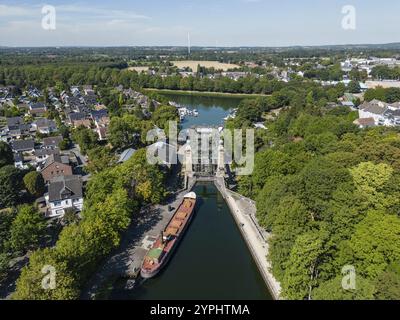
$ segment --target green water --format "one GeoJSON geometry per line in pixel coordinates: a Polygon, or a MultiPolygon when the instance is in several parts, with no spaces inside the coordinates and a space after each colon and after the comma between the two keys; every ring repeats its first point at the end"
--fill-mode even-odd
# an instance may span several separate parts
{"type": "Polygon", "coordinates": [[[214,185],[208,184],[197,184],[194,189],[198,196],[198,201],[195,215],[179,246],[161,273],[154,278],[147,280],[135,289],[131,291],[123,290],[115,290],[112,299],[171,299],[175,300],[192,299],[227,299],[231,300],[262,299],[272,299],[265,284],[233,218],[226,203],[214,185]]]}

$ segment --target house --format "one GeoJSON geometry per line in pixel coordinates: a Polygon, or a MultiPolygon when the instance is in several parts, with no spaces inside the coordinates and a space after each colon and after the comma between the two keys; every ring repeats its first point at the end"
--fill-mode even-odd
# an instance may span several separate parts
{"type": "Polygon", "coordinates": [[[7,123],[6,129],[10,136],[16,137],[18,138],[22,136],[30,133],[31,125],[29,124],[25,124],[22,118],[20,117],[12,117],[6,119],[7,123]]]}
{"type": "Polygon", "coordinates": [[[361,92],[366,92],[364,91],[368,90],[368,87],[366,83],[360,82],[359,83],[361,92]]]}
{"type": "Polygon", "coordinates": [[[40,90],[34,87],[30,87],[28,90],[27,94],[31,97],[36,98],[38,98],[43,95],[42,94],[40,90]]]}
{"type": "Polygon", "coordinates": [[[108,128],[106,127],[96,127],[95,132],[97,133],[98,137],[99,140],[102,141],[107,140],[108,128]]]}
{"type": "Polygon", "coordinates": [[[47,160],[48,157],[53,154],[59,154],[60,152],[57,148],[55,149],[47,149],[41,148],[43,149],[35,149],[34,152],[35,158],[35,162],[38,164],[43,162],[47,160]]]}
{"type": "Polygon", "coordinates": [[[373,118],[376,124],[385,125],[387,121],[384,115],[388,108],[387,104],[381,101],[375,99],[369,102],[365,102],[359,106],[359,118],[373,118]]]}
{"type": "Polygon", "coordinates": [[[73,120],[71,124],[72,124],[72,126],[76,128],[82,126],[90,129],[92,124],[90,123],[92,122],[88,119],[81,119],[77,120],[73,120]]]}
{"type": "Polygon", "coordinates": [[[43,138],[43,147],[47,149],[58,149],[59,144],[63,141],[63,137],[61,136],[53,136],[55,137],[51,137],[43,138]]]}
{"type": "Polygon", "coordinates": [[[81,95],[80,91],[78,86],[71,86],[70,90],[73,96],[76,97],[81,95]]]}
{"type": "Polygon", "coordinates": [[[47,110],[47,108],[44,103],[40,102],[36,103],[33,103],[29,104],[29,111],[27,112],[33,116],[43,116],[47,110]]]}
{"type": "Polygon", "coordinates": [[[48,182],[55,177],[72,175],[72,168],[69,164],[69,160],[68,156],[61,156],[60,154],[54,153],[47,158],[42,169],[41,168],[41,173],[45,182],[48,182]]]}
{"type": "Polygon", "coordinates": [[[86,119],[86,115],[85,113],[77,112],[72,112],[67,115],[67,117],[69,124],[73,125],[74,121],[84,120],[86,119]]]}
{"type": "Polygon", "coordinates": [[[93,106],[97,104],[97,97],[94,93],[92,94],[83,96],[82,101],[83,99],[83,103],[87,106],[93,106]]]}
{"type": "Polygon", "coordinates": [[[79,97],[74,96],[72,97],[66,97],[66,107],[68,107],[75,111],[76,112],[81,112],[79,111],[85,108],[85,106],[79,97]]]}
{"type": "Polygon", "coordinates": [[[343,106],[348,107],[352,109],[355,109],[355,104],[351,101],[342,101],[341,104],[343,106]]]}
{"type": "Polygon", "coordinates": [[[22,153],[20,152],[14,154],[14,166],[19,169],[23,170],[28,168],[29,167],[25,164],[24,163],[24,158],[22,153]]]}
{"type": "Polygon", "coordinates": [[[400,108],[398,109],[393,109],[389,107],[384,114],[385,118],[389,121],[390,124],[396,126],[400,126],[400,108]]]}
{"type": "Polygon", "coordinates": [[[107,136],[108,128],[110,121],[107,110],[105,109],[101,109],[99,110],[92,110],[91,112],[91,116],[94,121],[96,128],[95,130],[99,137],[99,140],[106,140],[107,136]]]}
{"type": "Polygon", "coordinates": [[[362,118],[356,119],[353,123],[356,125],[360,128],[364,128],[373,127],[376,125],[375,122],[374,118],[370,117],[371,118],[362,118]]]}
{"type": "Polygon", "coordinates": [[[359,106],[359,119],[373,118],[375,125],[392,126],[400,126],[400,102],[392,103],[386,103],[375,99],[369,102],[365,102],[359,106]]]}
{"type": "Polygon", "coordinates": [[[43,134],[50,134],[56,131],[57,129],[56,123],[52,120],[51,120],[44,118],[40,118],[33,123],[33,127],[39,132],[43,134]]]}
{"type": "Polygon", "coordinates": [[[11,142],[11,147],[14,153],[29,153],[33,154],[34,153],[34,149],[35,143],[33,139],[29,139],[27,140],[15,140],[11,142]]]}
{"type": "Polygon", "coordinates": [[[64,215],[67,209],[71,209],[75,211],[81,211],[83,207],[83,197],[82,182],[80,176],[71,175],[69,176],[63,176],[57,177],[51,180],[48,188],[48,192],[45,196],[47,207],[47,217],[60,217],[64,215]]]}
{"type": "Polygon", "coordinates": [[[62,102],[66,103],[69,97],[69,95],[65,92],[67,91],[62,91],[60,95],[60,98],[62,102]]]}
{"type": "Polygon", "coordinates": [[[230,78],[232,80],[237,81],[241,78],[247,77],[246,76],[250,73],[246,72],[221,72],[222,76],[230,78]]]}
{"type": "Polygon", "coordinates": [[[19,129],[20,125],[24,123],[23,119],[20,117],[11,117],[6,119],[7,125],[7,130],[10,131],[14,130],[19,129]]]}
{"type": "Polygon", "coordinates": [[[100,109],[98,110],[91,110],[90,114],[92,119],[95,121],[99,120],[103,118],[109,118],[107,109],[100,109]]]}

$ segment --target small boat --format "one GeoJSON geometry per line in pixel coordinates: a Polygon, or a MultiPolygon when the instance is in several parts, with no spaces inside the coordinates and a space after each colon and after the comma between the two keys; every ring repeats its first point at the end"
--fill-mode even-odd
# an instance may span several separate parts
{"type": "Polygon", "coordinates": [[[136,280],[130,279],[128,280],[127,281],[125,286],[125,290],[130,290],[134,289],[136,284],[136,280]]]}
{"type": "Polygon", "coordinates": [[[173,252],[177,247],[193,217],[195,211],[196,197],[196,193],[190,192],[184,196],[184,198],[165,229],[161,233],[161,234],[147,253],[142,264],[141,271],[141,277],[145,279],[153,277],[160,272],[160,271],[167,263],[173,252]]]}

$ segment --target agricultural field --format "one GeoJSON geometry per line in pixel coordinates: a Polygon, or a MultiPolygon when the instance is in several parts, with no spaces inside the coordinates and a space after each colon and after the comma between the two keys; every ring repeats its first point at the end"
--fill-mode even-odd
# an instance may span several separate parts
{"type": "Polygon", "coordinates": [[[139,73],[143,72],[147,72],[149,69],[149,67],[145,66],[138,66],[136,67],[129,67],[128,70],[133,71],[135,71],[139,73]]]}
{"type": "Polygon", "coordinates": [[[394,81],[390,80],[382,81],[377,80],[375,81],[366,81],[366,83],[367,87],[371,89],[371,88],[374,89],[378,87],[389,88],[400,88],[400,81],[394,81]]]}
{"type": "Polygon", "coordinates": [[[235,64],[223,63],[216,61],[197,61],[190,60],[186,61],[172,61],[172,62],[176,67],[181,68],[189,67],[190,68],[194,71],[196,71],[198,65],[208,68],[214,68],[217,70],[221,70],[226,71],[230,69],[239,68],[240,66],[235,64]]]}

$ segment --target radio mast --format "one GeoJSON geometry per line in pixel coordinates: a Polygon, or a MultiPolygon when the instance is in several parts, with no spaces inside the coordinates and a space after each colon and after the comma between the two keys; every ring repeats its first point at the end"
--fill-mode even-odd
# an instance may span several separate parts
{"type": "Polygon", "coordinates": [[[190,56],[191,52],[191,45],[190,38],[190,34],[188,31],[188,56],[190,56]]]}

